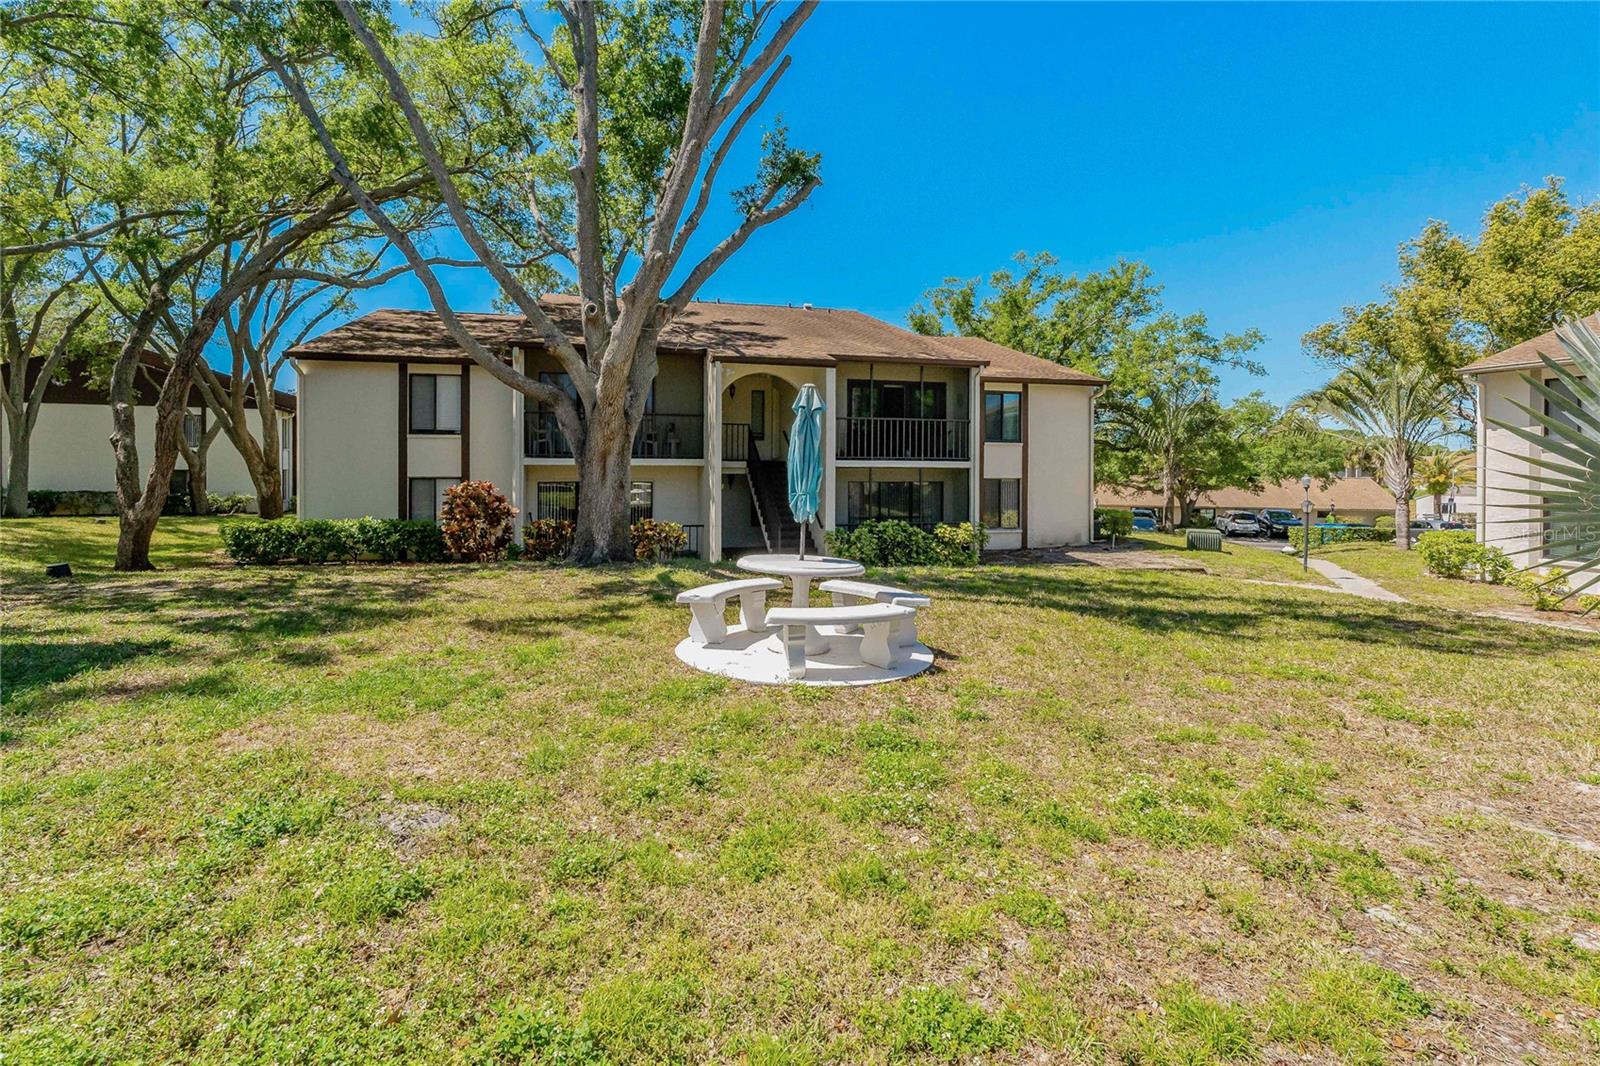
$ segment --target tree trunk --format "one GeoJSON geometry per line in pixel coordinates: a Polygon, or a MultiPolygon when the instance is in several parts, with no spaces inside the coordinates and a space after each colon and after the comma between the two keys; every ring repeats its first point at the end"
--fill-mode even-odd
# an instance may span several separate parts
{"type": "Polygon", "coordinates": [[[597,404],[585,429],[582,453],[579,463],[580,493],[570,562],[581,565],[633,561],[629,516],[632,433],[626,411],[617,403],[605,404],[597,404]]]}
{"type": "Polygon", "coordinates": [[[1414,472],[1413,465],[1405,456],[1392,455],[1385,458],[1384,464],[1387,487],[1395,499],[1396,544],[1402,550],[1410,551],[1411,543],[1409,502],[1414,472]]]}
{"type": "Polygon", "coordinates": [[[276,462],[272,461],[263,472],[262,479],[257,482],[257,507],[259,517],[266,520],[274,520],[284,516],[284,504],[282,492],[282,478],[276,462]]]}
{"type": "MultiPolygon", "coordinates": [[[[153,453],[149,472],[142,485],[136,434],[135,376],[138,368],[138,356],[148,339],[155,318],[148,308],[120,353],[111,378],[113,429],[110,439],[114,453],[119,525],[115,569],[119,571],[142,571],[154,569],[149,558],[150,543],[170,491],[171,479],[183,440],[182,433],[191,385],[191,369],[214,330],[226,304],[220,293],[214,296],[191,328],[190,335],[175,354],[157,399],[153,453]]],[[[163,305],[165,296],[158,288],[151,307],[163,305]]]]}
{"type": "Polygon", "coordinates": [[[195,453],[198,461],[188,466],[191,513],[197,516],[206,516],[212,512],[207,497],[207,483],[206,456],[202,450],[195,453]]]}
{"type": "Polygon", "coordinates": [[[28,513],[27,497],[29,481],[30,436],[23,420],[7,418],[7,472],[5,510],[5,517],[26,517],[28,513]]]}
{"type": "Polygon", "coordinates": [[[277,519],[283,517],[283,472],[279,461],[280,443],[277,409],[271,399],[271,389],[267,388],[265,398],[258,389],[257,398],[257,412],[262,424],[262,431],[259,455],[247,455],[246,464],[257,492],[257,510],[261,519],[277,519]]]}

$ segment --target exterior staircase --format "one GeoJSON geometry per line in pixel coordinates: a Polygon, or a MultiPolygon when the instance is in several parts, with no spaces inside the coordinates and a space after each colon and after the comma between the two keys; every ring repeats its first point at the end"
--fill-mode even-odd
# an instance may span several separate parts
{"type": "Polygon", "coordinates": [[[791,553],[799,550],[799,525],[794,519],[788,504],[786,463],[781,460],[757,460],[753,449],[747,467],[752,494],[769,552],[791,553]]]}

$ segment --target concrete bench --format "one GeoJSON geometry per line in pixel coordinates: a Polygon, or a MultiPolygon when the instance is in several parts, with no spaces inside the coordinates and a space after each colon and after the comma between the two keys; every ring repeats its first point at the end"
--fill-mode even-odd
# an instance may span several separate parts
{"type": "MultiPolygon", "coordinates": [[[[835,605],[848,606],[863,602],[872,602],[919,608],[926,608],[932,603],[929,597],[911,590],[851,579],[833,579],[820,583],[819,590],[829,592],[835,605]]],[[[915,613],[910,618],[896,624],[893,630],[894,643],[900,647],[910,647],[918,642],[915,613]]]]}
{"type": "Polygon", "coordinates": [[[860,626],[863,632],[859,653],[864,662],[885,669],[891,668],[896,660],[896,653],[889,640],[894,625],[914,617],[915,611],[910,606],[870,603],[836,607],[774,608],[766,617],[770,624],[781,627],[790,678],[802,678],[805,673],[805,654],[827,651],[829,640],[818,628],[822,626],[860,626]]]}
{"type": "Polygon", "coordinates": [[[691,607],[690,639],[697,644],[714,645],[722,643],[728,634],[724,613],[728,600],[737,596],[740,602],[741,623],[749,633],[764,633],[767,628],[765,605],[766,592],[782,589],[782,581],[770,578],[755,578],[721,582],[684,591],[676,597],[676,603],[691,607]]]}

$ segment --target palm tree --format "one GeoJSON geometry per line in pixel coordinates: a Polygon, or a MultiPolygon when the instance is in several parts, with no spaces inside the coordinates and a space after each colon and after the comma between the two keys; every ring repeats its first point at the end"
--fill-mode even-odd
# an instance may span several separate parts
{"type": "Polygon", "coordinates": [[[1491,417],[1488,422],[1535,446],[1531,454],[1518,459],[1537,468],[1538,474],[1511,474],[1525,486],[1510,490],[1529,499],[1527,503],[1502,505],[1526,511],[1523,521],[1537,520],[1551,528],[1553,539],[1522,552],[1542,552],[1550,564],[1569,568],[1567,578],[1573,578],[1568,595],[1576,595],[1600,582],[1600,450],[1600,334],[1579,319],[1564,320],[1555,333],[1572,362],[1571,368],[1559,364],[1541,352],[1542,373],[1520,375],[1547,407],[1543,411],[1512,401],[1538,428],[1513,425],[1491,417]]]}
{"type": "Polygon", "coordinates": [[[1396,542],[1403,551],[1411,548],[1409,502],[1418,459],[1428,448],[1451,433],[1452,396],[1436,372],[1413,360],[1393,356],[1368,359],[1347,367],[1310,398],[1317,413],[1368,440],[1377,454],[1382,483],[1395,499],[1396,542]]]}
{"type": "Polygon", "coordinates": [[[1442,498],[1462,481],[1471,479],[1473,468],[1470,456],[1462,453],[1439,451],[1419,458],[1416,471],[1416,491],[1432,497],[1434,515],[1442,514],[1442,498]]]}

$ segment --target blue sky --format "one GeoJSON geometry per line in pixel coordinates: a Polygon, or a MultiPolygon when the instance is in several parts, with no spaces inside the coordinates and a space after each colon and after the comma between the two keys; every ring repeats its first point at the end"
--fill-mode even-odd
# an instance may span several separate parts
{"type": "MultiPolygon", "coordinates": [[[[1258,387],[1281,402],[1318,383],[1323,375],[1300,354],[1299,336],[1348,304],[1374,299],[1395,275],[1395,248],[1434,217],[1470,233],[1491,201],[1557,173],[1584,202],[1600,197],[1600,5],[1110,5],[855,3],[825,2],[794,44],[794,66],[768,108],[786,120],[793,143],[822,152],[824,184],[798,212],[762,232],[701,291],[705,298],[852,307],[900,324],[923,291],[948,276],[985,275],[1020,250],[1054,252],[1070,270],[1096,270],[1122,256],[1150,263],[1173,311],[1205,310],[1219,330],[1262,329],[1268,378],[1228,377],[1229,396],[1258,387]]],[[[495,291],[484,279],[455,272],[451,299],[462,310],[488,309],[495,291]]],[[[362,307],[427,305],[415,283],[402,282],[361,295],[362,307]]],[[[752,156],[725,168],[729,188],[746,180],[752,156]]],[[[726,213],[705,223],[710,238],[731,219],[726,213]]]]}

